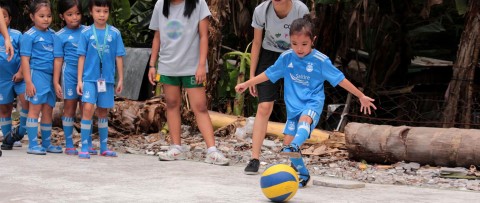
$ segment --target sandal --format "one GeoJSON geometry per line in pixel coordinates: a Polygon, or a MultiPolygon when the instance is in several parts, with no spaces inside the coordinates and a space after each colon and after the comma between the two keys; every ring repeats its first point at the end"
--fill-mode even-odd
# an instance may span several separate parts
{"type": "Polygon", "coordinates": [[[97,155],[98,154],[97,150],[96,150],[93,148],[89,148],[88,151],[89,154],[92,155],[97,155]]]}
{"type": "Polygon", "coordinates": [[[78,155],[78,150],[77,152],[76,148],[65,148],[65,154],[70,155],[78,155]]]}
{"type": "Polygon", "coordinates": [[[78,152],[78,155],[80,159],[90,159],[90,155],[89,152],[78,152]]]}
{"type": "Polygon", "coordinates": [[[38,145],[36,146],[30,148],[30,146],[27,150],[28,155],[29,154],[40,155],[46,155],[46,151],[45,148],[42,147],[38,145]]]}
{"type": "Polygon", "coordinates": [[[51,145],[47,147],[46,148],[46,152],[53,153],[62,153],[63,151],[61,146],[57,146],[51,145]]]}
{"type": "Polygon", "coordinates": [[[116,152],[109,150],[105,150],[107,151],[103,151],[101,154],[101,156],[110,157],[117,157],[117,156],[116,152]]]}

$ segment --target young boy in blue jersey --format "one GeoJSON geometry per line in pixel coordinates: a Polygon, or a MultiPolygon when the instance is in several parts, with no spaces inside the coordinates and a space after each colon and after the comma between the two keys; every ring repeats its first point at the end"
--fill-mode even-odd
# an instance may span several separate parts
{"type": "MultiPolygon", "coordinates": [[[[14,29],[8,28],[8,32],[11,37],[9,39],[14,49],[13,59],[9,61],[8,56],[5,52],[5,38],[0,35],[0,63],[2,66],[0,69],[0,125],[4,138],[1,148],[3,150],[11,150],[23,137],[26,131],[25,127],[28,111],[28,104],[25,100],[25,83],[23,80],[23,76],[20,67],[20,57],[19,53],[20,45],[20,39],[22,35],[20,31],[14,29]],[[13,102],[17,95],[22,108],[20,115],[20,127],[12,129],[12,124],[11,115],[13,107],[13,102]]],[[[0,6],[7,28],[11,21],[11,11],[9,6],[3,2],[0,2],[0,6]]]]}
{"type": "Polygon", "coordinates": [[[123,86],[123,57],[126,53],[120,31],[107,23],[111,6],[111,1],[107,0],[90,0],[89,5],[90,14],[93,18],[94,24],[83,29],[81,37],[78,45],[77,54],[79,54],[78,67],[78,77],[77,94],[82,95],[83,109],[81,124],[81,139],[82,147],[78,157],[84,159],[89,159],[90,155],[88,149],[88,139],[91,133],[92,119],[96,104],[97,106],[98,128],[100,140],[100,156],[117,157],[116,153],[108,149],[107,145],[108,135],[108,109],[114,107],[114,93],[121,93],[123,86]],[[117,68],[118,74],[118,81],[116,90],[114,86],[115,82],[115,67],[117,68]]]}
{"type": "Polygon", "coordinates": [[[310,132],[317,126],[323,107],[325,98],[324,91],[324,81],[328,81],[333,86],[339,85],[351,93],[359,98],[361,105],[361,112],[371,114],[371,108],[376,109],[372,98],[366,96],[359,90],[335,67],[327,56],[316,50],[312,49],[315,38],[313,34],[313,26],[309,15],[305,15],[304,17],[293,21],[290,28],[291,49],[283,53],[274,64],[268,68],[265,72],[243,83],[237,85],[235,88],[237,92],[243,92],[251,86],[269,80],[274,82],[281,78],[284,78],[284,97],[287,108],[287,119],[283,133],[287,136],[294,136],[293,141],[287,146],[282,149],[282,154],[289,155],[292,163],[299,172],[299,187],[305,187],[310,179],[310,175],[301,157],[300,147],[310,136],[310,132]]]}
{"type": "Polygon", "coordinates": [[[29,6],[30,17],[33,22],[34,26],[24,33],[22,37],[20,49],[21,59],[21,65],[26,85],[26,100],[29,101],[29,110],[26,125],[29,142],[27,153],[38,155],[44,155],[48,152],[53,153],[62,153],[62,147],[51,145],[52,114],[56,100],[53,85],[53,70],[54,56],[59,55],[53,52],[59,48],[54,48],[56,41],[58,45],[54,31],[49,28],[52,21],[51,5],[48,0],[32,0],[29,6]],[[38,116],[42,113],[40,128],[42,141],[41,146],[37,143],[38,123],[38,116]]]}

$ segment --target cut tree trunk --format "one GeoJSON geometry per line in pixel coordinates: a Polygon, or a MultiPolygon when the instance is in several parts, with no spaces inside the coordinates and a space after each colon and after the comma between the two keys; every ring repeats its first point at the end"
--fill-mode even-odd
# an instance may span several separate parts
{"type": "Polygon", "coordinates": [[[471,112],[473,84],[473,80],[475,72],[475,68],[478,63],[480,44],[480,1],[476,0],[471,0],[470,2],[469,9],[466,15],[466,21],[465,28],[462,34],[457,54],[457,58],[453,66],[453,74],[449,85],[446,104],[443,114],[443,127],[454,127],[454,124],[459,122],[465,124],[461,127],[469,128],[471,121],[471,112]]]}
{"type": "Polygon", "coordinates": [[[480,130],[467,129],[414,127],[403,126],[397,127],[385,125],[377,125],[357,123],[351,122],[345,128],[346,147],[351,158],[358,160],[364,160],[368,162],[386,164],[400,161],[415,162],[422,164],[453,167],[460,166],[467,167],[480,163],[480,130]]]}

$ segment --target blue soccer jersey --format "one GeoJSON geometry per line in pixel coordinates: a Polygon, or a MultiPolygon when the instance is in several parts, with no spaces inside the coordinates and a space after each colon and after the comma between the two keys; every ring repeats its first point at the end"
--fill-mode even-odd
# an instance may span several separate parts
{"type": "Polygon", "coordinates": [[[13,29],[8,28],[8,32],[10,36],[10,40],[14,50],[14,55],[11,61],[8,61],[8,55],[6,54],[5,41],[3,35],[0,35],[0,65],[1,63],[0,70],[0,81],[11,81],[14,74],[18,72],[20,65],[20,56],[19,52],[20,48],[20,40],[22,35],[20,31],[13,29]]]}
{"type": "Polygon", "coordinates": [[[83,77],[83,81],[92,82],[96,82],[99,78],[103,77],[107,83],[115,83],[115,66],[116,62],[115,60],[117,56],[124,56],[126,53],[120,31],[115,27],[108,25],[108,36],[105,38],[106,29],[99,29],[95,27],[99,45],[97,45],[97,41],[93,32],[93,25],[86,27],[82,30],[82,34],[78,45],[77,54],[85,57],[83,77]],[[102,74],[100,71],[100,57],[97,48],[103,48],[102,65],[102,74]]]}
{"type": "Polygon", "coordinates": [[[56,34],[60,40],[62,53],[60,52],[57,53],[62,55],[55,55],[55,57],[63,57],[64,59],[64,63],[67,65],[65,71],[69,73],[73,73],[76,74],[77,72],[78,58],[79,55],[77,53],[78,43],[80,39],[81,35],[81,31],[85,28],[82,24],[79,28],[75,29],[70,29],[66,27],[63,28],[56,33],[56,34]]]}
{"type": "Polygon", "coordinates": [[[276,82],[279,78],[284,78],[284,98],[287,109],[287,116],[289,119],[299,115],[306,109],[311,109],[322,113],[325,98],[324,91],[324,81],[328,81],[333,87],[339,84],[345,77],[343,73],[333,66],[329,58],[317,50],[313,49],[311,53],[302,58],[299,58],[292,49],[291,49],[284,52],[273,65],[268,68],[265,72],[267,76],[272,82],[276,82]]]}
{"type": "MultiPolygon", "coordinates": [[[[39,30],[35,27],[33,27],[23,34],[20,45],[20,55],[30,57],[30,69],[35,70],[42,71],[49,74],[53,74],[54,48],[54,43],[58,43],[59,40],[54,40],[56,36],[53,30],[49,29],[46,31],[39,30]]],[[[61,50],[55,49],[57,51],[61,50]]]]}

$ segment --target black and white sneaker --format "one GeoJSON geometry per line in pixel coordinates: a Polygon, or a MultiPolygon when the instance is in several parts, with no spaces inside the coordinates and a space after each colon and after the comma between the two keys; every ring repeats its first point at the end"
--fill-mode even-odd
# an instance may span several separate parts
{"type": "Polygon", "coordinates": [[[248,164],[244,170],[244,173],[248,175],[254,175],[258,174],[258,170],[259,170],[260,163],[258,159],[251,159],[248,164]]]}
{"type": "Polygon", "coordinates": [[[302,188],[306,187],[306,186],[310,180],[310,175],[304,175],[300,174],[299,177],[299,187],[302,188]]]}

